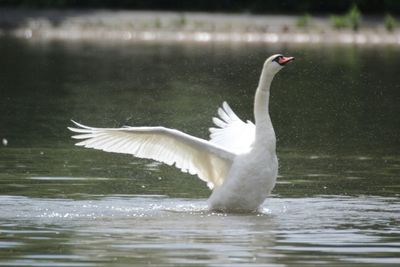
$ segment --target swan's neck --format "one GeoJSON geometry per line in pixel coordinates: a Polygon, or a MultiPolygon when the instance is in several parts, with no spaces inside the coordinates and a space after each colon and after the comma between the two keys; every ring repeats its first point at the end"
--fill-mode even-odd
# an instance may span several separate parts
{"type": "Polygon", "coordinates": [[[270,72],[267,68],[264,68],[262,72],[257,90],[256,89],[254,108],[254,112],[256,127],[256,144],[265,144],[271,149],[275,150],[275,135],[269,113],[269,103],[270,89],[271,83],[275,74],[270,72]]]}

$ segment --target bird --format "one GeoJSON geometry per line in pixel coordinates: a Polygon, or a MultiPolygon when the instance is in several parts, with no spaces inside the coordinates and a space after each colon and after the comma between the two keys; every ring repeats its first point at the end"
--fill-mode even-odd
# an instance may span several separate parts
{"type": "Polygon", "coordinates": [[[222,106],[218,108],[218,116],[212,119],[215,126],[210,128],[210,139],[207,140],[190,135],[178,130],[160,126],[152,127],[138,127],[124,126],[120,128],[97,128],[84,125],[72,120],[75,126],[67,128],[76,134],[71,137],[80,140],[75,145],[109,152],[129,154],[139,158],[151,159],[171,166],[173,165],[182,171],[197,176],[206,183],[212,191],[207,201],[208,209],[212,211],[230,213],[257,212],[265,200],[271,193],[275,185],[278,173],[278,159],[276,153],[276,138],[269,112],[270,87],[274,76],[288,63],[294,60],[294,57],[286,57],[281,54],[275,54],[265,60],[255,94],[254,103],[254,115],[255,123],[248,120],[245,122],[236,115],[227,102],[223,102],[222,106]]]}

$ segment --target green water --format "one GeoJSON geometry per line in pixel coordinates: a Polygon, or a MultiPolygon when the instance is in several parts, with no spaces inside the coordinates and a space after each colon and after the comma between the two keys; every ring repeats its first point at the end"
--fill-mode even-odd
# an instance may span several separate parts
{"type": "Polygon", "coordinates": [[[399,136],[400,120],[400,49],[392,47],[301,47],[261,45],[116,43],[97,43],[24,41],[2,38],[0,42],[0,139],[7,139],[7,146],[0,146],[0,266],[304,266],[341,264],[345,266],[398,266],[400,262],[400,140],[399,136]],[[270,55],[277,52],[296,57],[296,61],[277,75],[272,86],[270,110],[278,140],[277,149],[280,165],[280,176],[272,197],[265,202],[259,214],[241,215],[214,214],[207,211],[206,200],[210,193],[205,184],[193,176],[181,173],[174,168],[135,158],[75,147],[66,128],[72,119],[92,126],[117,127],[124,125],[161,125],[179,129],[206,139],[211,120],[222,101],[226,100],[242,119],[252,119],[252,103],[263,61],[270,55]]]}

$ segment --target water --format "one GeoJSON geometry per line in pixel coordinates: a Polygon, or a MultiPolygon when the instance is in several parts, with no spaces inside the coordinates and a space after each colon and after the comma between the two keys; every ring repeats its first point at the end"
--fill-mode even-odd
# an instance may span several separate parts
{"type": "Polygon", "coordinates": [[[2,38],[0,42],[0,138],[8,141],[0,147],[0,266],[311,266],[315,265],[374,266],[398,266],[400,262],[400,223],[399,88],[400,49],[392,47],[307,47],[211,44],[77,43],[24,41],[2,38]],[[258,214],[218,214],[207,211],[206,200],[210,193],[205,184],[193,177],[166,166],[124,155],[117,155],[74,147],[66,128],[72,119],[94,126],[149,125],[165,125],[205,138],[213,116],[223,100],[227,100],[242,118],[252,118],[252,100],[263,59],[275,52],[296,56],[297,60],[278,75],[272,86],[271,114],[278,138],[278,154],[280,161],[280,176],[272,197],[266,201],[258,214]]]}

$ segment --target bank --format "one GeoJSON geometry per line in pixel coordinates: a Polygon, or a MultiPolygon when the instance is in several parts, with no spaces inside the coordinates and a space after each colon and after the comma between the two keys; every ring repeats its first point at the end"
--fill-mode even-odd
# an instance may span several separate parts
{"type": "Polygon", "coordinates": [[[70,41],[91,40],[117,41],[190,42],[243,42],[307,44],[345,44],[368,45],[400,45],[400,30],[396,28],[392,31],[386,31],[381,17],[363,17],[360,28],[356,31],[347,28],[337,29],[333,27],[329,16],[311,16],[307,25],[299,25],[299,16],[287,15],[218,14],[212,13],[177,12],[131,11],[85,10],[50,10],[14,9],[0,9],[0,35],[35,40],[66,40],[70,41]]]}

